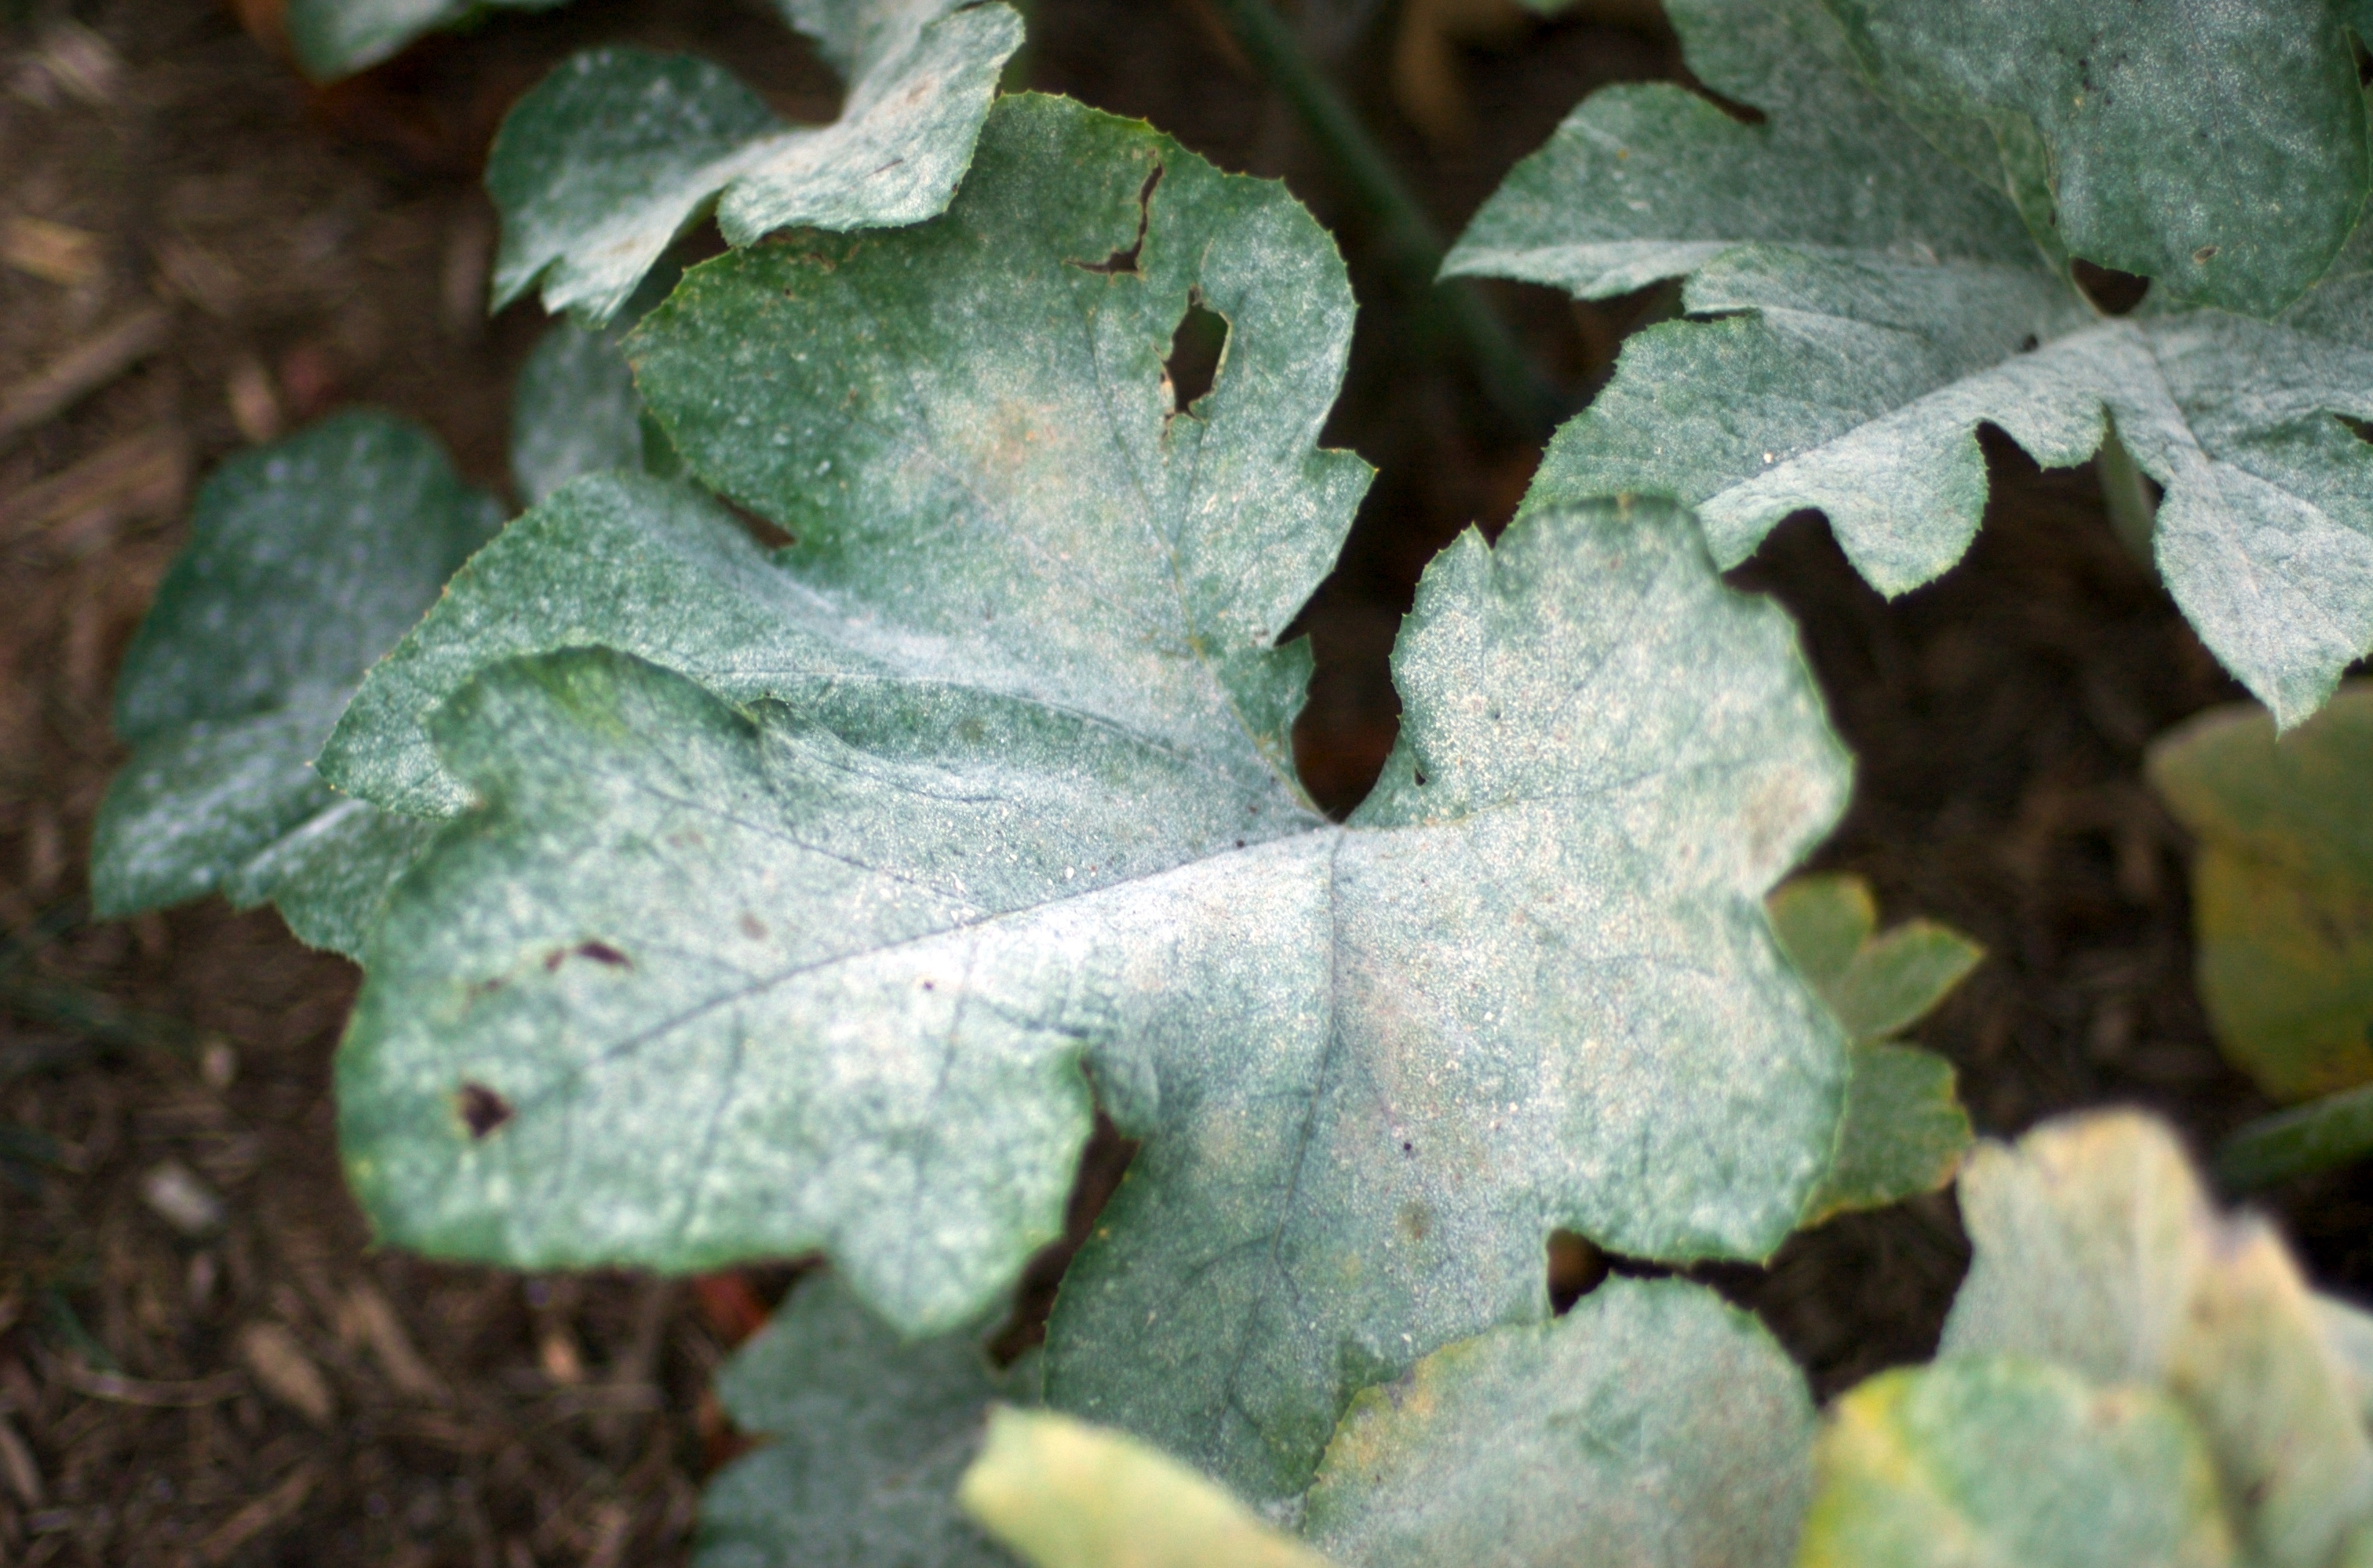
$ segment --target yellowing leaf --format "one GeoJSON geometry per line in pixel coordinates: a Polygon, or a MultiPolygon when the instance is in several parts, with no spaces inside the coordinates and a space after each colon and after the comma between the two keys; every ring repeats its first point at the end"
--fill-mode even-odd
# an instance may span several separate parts
{"type": "Polygon", "coordinates": [[[1060,1415],[999,1407],[992,1411],[984,1450],[960,1483],[959,1501],[982,1527],[1037,1568],[1327,1568],[1327,1560],[1267,1525],[1219,1486],[1139,1440],[1060,1415]]]}
{"type": "Polygon", "coordinates": [[[2192,875],[2198,986],[2223,1051],[2272,1097],[2293,1102],[2373,1081],[2373,683],[2353,682],[2314,718],[2278,740],[2272,718],[2254,705],[2232,705],[2204,713],[2158,739],[2151,749],[2147,775],[2161,799],[2200,842],[2192,875]]]}

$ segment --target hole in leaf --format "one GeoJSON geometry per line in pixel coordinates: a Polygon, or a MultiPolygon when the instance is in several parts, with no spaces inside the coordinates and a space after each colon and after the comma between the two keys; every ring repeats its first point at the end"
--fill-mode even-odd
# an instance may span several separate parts
{"type": "Polygon", "coordinates": [[[499,1093],[474,1082],[464,1082],[457,1094],[457,1109],[472,1138],[482,1141],[510,1120],[515,1114],[513,1106],[499,1093]]]}
{"type": "Polygon", "coordinates": [[[1586,1239],[1564,1229],[1551,1232],[1547,1245],[1548,1287],[1553,1311],[1561,1316],[1605,1280],[1609,1270],[1606,1254],[1586,1239]]]}
{"type": "Polygon", "coordinates": [[[1171,397],[1172,414],[1191,413],[1194,404],[1211,391],[1223,363],[1230,329],[1227,319],[1205,306],[1198,291],[1191,296],[1189,307],[1174,334],[1170,354],[1164,362],[1163,383],[1171,397]]]}
{"type": "Polygon", "coordinates": [[[2344,415],[2335,415],[2339,422],[2361,440],[2373,444],[2373,421],[2363,420],[2344,415]]]}
{"type": "Polygon", "coordinates": [[[2089,301],[2103,314],[2113,317],[2127,314],[2140,304],[2150,287],[2149,279],[2075,258],[2071,261],[2071,278],[2089,301]]]}
{"type": "Polygon", "coordinates": [[[1088,272],[1110,275],[1142,275],[1139,263],[1147,231],[1151,199],[1163,173],[1163,168],[1157,164],[1145,179],[1137,199],[1139,207],[1137,231],[1132,243],[1125,250],[1116,250],[1101,263],[1072,261],[1068,263],[1088,272]]]}

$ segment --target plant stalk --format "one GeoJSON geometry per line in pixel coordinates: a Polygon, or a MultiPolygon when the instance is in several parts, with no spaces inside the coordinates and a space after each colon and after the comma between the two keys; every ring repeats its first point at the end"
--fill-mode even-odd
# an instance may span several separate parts
{"type": "Polygon", "coordinates": [[[1415,298],[1428,301],[1466,352],[1490,400],[1503,415],[1544,437],[1565,414],[1561,399],[1526,355],[1481,293],[1469,280],[1439,277],[1446,248],[1432,221],[1334,85],[1304,51],[1293,30],[1266,0],[1215,0],[1250,61],[1285,100],[1344,179],[1357,205],[1381,228],[1394,265],[1415,298]]]}
{"type": "Polygon", "coordinates": [[[2213,1168],[2219,1183],[2229,1192],[2238,1194],[2260,1189],[2294,1177],[2320,1173],[2373,1155],[2373,1084],[2337,1094],[2249,1122],[2226,1140],[2216,1152],[2213,1168]]]}

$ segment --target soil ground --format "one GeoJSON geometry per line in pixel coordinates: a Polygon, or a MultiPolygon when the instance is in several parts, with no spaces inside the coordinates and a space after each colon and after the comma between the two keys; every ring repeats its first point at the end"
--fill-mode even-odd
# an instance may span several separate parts
{"type": "MultiPolygon", "coordinates": [[[[472,478],[501,488],[509,377],[542,326],[532,306],[481,319],[493,218],[474,175],[502,107],[571,48],[613,37],[710,52],[804,120],[831,113],[833,81],[804,47],[732,0],[597,0],[437,41],[348,88],[309,91],[224,10],[192,0],[17,0],[0,63],[0,1561],[32,1563],[621,1564],[683,1561],[700,1479],[734,1444],[703,1393],[710,1371],[786,1270],[687,1285],[620,1275],[522,1277],[374,1252],[338,1177],[329,1065],[355,974],[289,939],[274,916],[208,903],[117,924],[81,917],[82,869],[94,807],[121,755],[106,722],[113,665],[181,538],[192,482],[227,453],[354,400],[397,409],[437,428],[472,478]],[[166,1219],[176,1185],[221,1212],[166,1219]],[[77,394],[45,412],[32,394],[71,384],[77,394]]],[[[1981,1129],[2005,1135],[2070,1106],[2132,1101],[2159,1109],[2202,1146],[2263,1106],[2214,1052],[2191,985],[2184,843],[2138,778],[2144,743],[2183,715],[2239,695],[2109,532],[2088,472],[2041,474],[1997,442],[1988,525],[1969,559],[1935,585],[1889,604],[1859,583],[1816,518],[1794,519],[1736,578],[1794,610],[1839,726],[1861,760],[1853,813],[1817,862],[1869,876],[1890,919],[1924,913],[1975,935],[1991,958],[1919,1035],[1955,1060],[1981,1129]]],[[[1200,0],[1039,0],[1025,71],[1033,84],[1151,120],[1224,167],[1284,177],[1343,239],[1364,309],[1350,387],[1331,432],[1381,469],[1342,567],[1307,614],[1321,668],[1301,739],[1305,773],[1331,802],[1354,802],[1391,740],[1394,706],[1383,658],[1419,569],[1457,528],[1510,514],[1539,447],[1490,412],[1273,96],[1246,70],[1200,0]]],[[[1447,233],[1596,85],[1677,73],[1672,40],[1638,6],[1451,49],[1450,113],[1391,88],[1392,15],[1370,0],[1311,3],[1303,18],[1447,233]]],[[[1877,1367],[1926,1354],[1967,1255],[1949,1198],[1837,1222],[1792,1243],[1770,1268],[1706,1271],[1774,1326],[1827,1394],[1877,1367]]],[[[1491,293],[1545,372],[1578,403],[1654,297],[1589,308],[1513,287],[1491,293]]],[[[2264,1199],[2327,1285],[2361,1296],[2373,1287],[2373,1183],[2344,1175],[2264,1199]]],[[[1125,1151],[1104,1144],[1092,1175],[1108,1179],[1125,1151]]]]}

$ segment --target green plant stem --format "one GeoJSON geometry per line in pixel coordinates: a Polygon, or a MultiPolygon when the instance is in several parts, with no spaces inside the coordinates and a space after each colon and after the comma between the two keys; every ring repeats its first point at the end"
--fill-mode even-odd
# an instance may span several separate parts
{"type": "Polygon", "coordinates": [[[2096,455],[2095,465],[2111,527],[2119,540],[2138,561],[2157,572],[2153,542],[2156,505],[2143,474],[2121,440],[2112,421],[2107,423],[2101,446],[2096,455]]]}
{"type": "Polygon", "coordinates": [[[1338,91],[1305,52],[1292,30],[1266,0],[1217,0],[1252,64],[1286,99],[1306,130],[1340,171],[1357,205],[1381,228],[1393,263],[1414,296],[1432,302],[1444,325],[1459,340],[1493,405],[1516,422],[1545,435],[1566,412],[1559,395],[1523,352],[1507,328],[1471,281],[1439,277],[1446,248],[1434,224],[1338,91]]]}
{"type": "Polygon", "coordinates": [[[2332,1169],[2373,1155],[2373,1084],[2338,1094],[2250,1122],[2227,1138],[2215,1153],[2215,1172],[2220,1184],[2232,1193],[2253,1191],[2291,1178],[2332,1169]]]}

